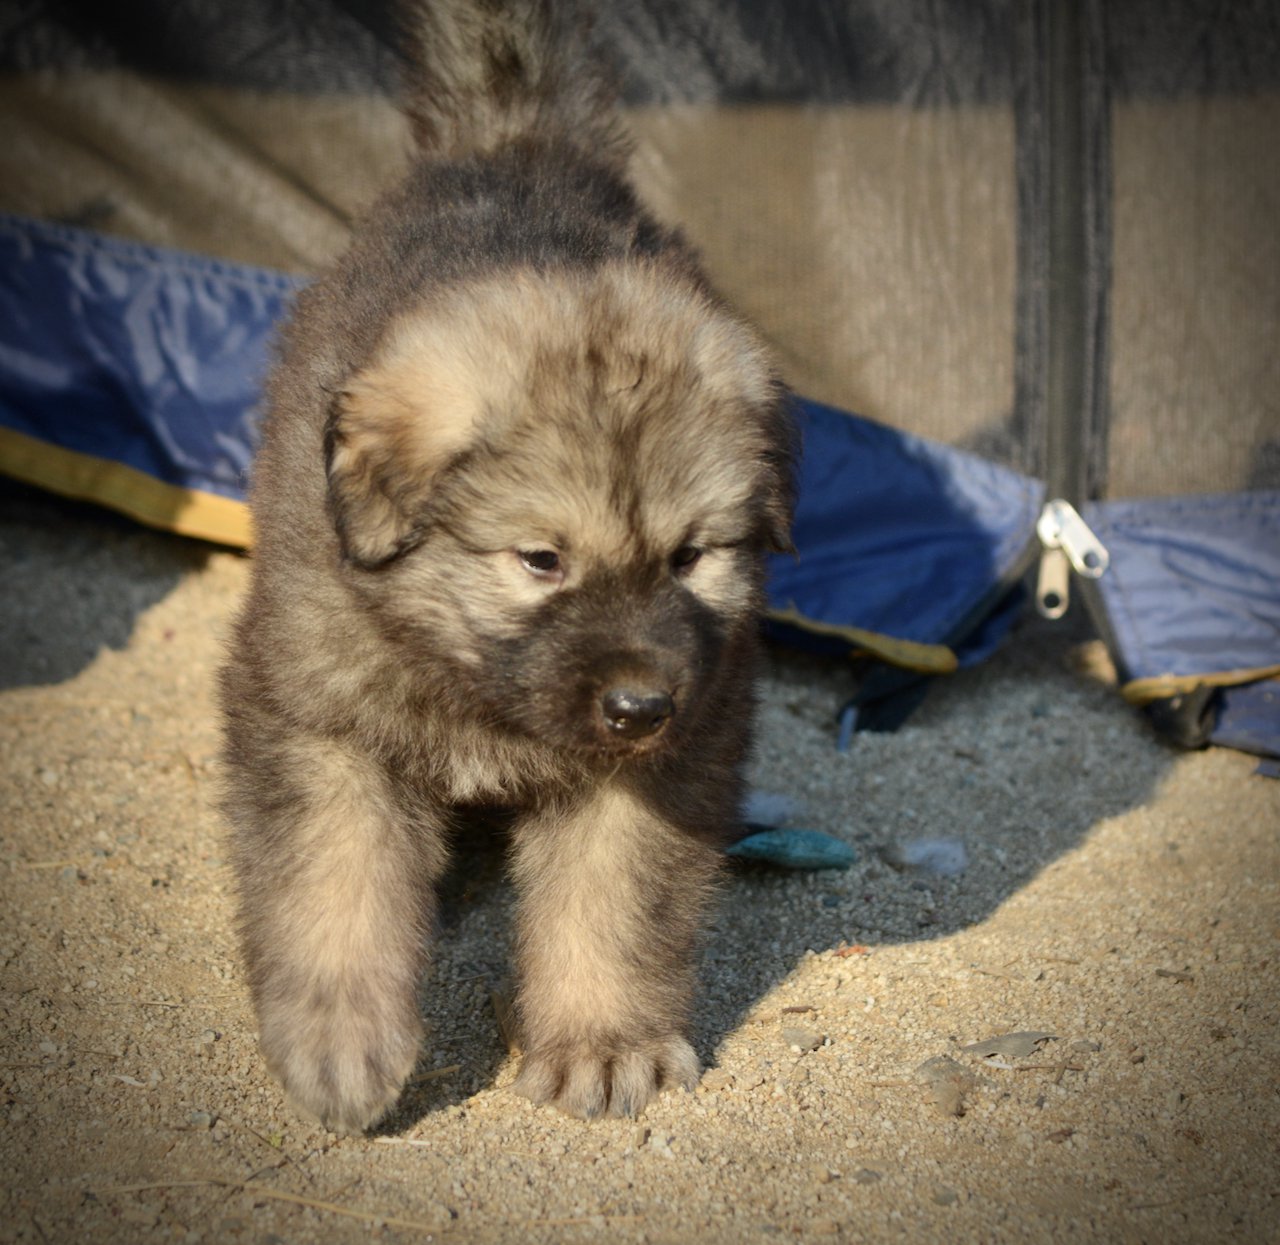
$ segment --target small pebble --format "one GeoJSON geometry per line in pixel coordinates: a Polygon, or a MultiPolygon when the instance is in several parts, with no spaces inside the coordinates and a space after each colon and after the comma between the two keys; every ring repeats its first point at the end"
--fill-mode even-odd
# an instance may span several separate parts
{"type": "Polygon", "coordinates": [[[898,870],[916,870],[938,876],[953,877],[965,872],[968,862],[967,852],[962,841],[954,839],[940,839],[922,838],[889,845],[882,849],[881,854],[886,863],[898,870]]]}
{"type": "Polygon", "coordinates": [[[852,846],[833,836],[814,830],[792,829],[768,829],[758,831],[730,846],[726,851],[728,856],[800,871],[812,871],[828,869],[847,869],[856,861],[856,854],[852,846]]]}
{"type": "Polygon", "coordinates": [[[155,1212],[145,1208],[128,1208],[120,1212],[119,1218],[124,1222],[142,1227],[152,1228],[158,1223],[158,1216],[155,1212]]]}
{"type": "Polygon", "coordinates": [[[781,1034],[784,1043],[794,1051],[801,1053],[811,1052],[821,1046],[823,1042],[823,1035],[813,1030],[789,1026],[782,1029],[781,1034]]]}
{"type": "Polygon", "coordinates": [[[189,1113],[187,1118],[189,1126],[199,1129],[207,1129],[212,1127],[216,1117],[207,1111],[197,1110],[189,1113]]]}
{"type": "Polygon", "coordinates": [[[1020,1031],[1000,1035],[961,1047],[962,1052],[974,1054],[987,1058],[998,1056],[1013,1058],[1027,1058],[1034,1054],[1047,1042],[1057,1040],[1056,1035],[1040,1031],[1020,1031]]]}
{"type": "Polygon", "coordinates": [[[953,1205],[959,1201],[959,1194],[953,1189],[944,1186],[940,1186],[933,1192],[933,1200],[936,1204],[944,1206],[953,1205]]]}
{"type": "Polygon", "coordinates": [[[938,1056],[925,1061],[916,1070],[916,1075],[926,1088],[926,1100],[932,1103],[943,1115],[960,1117],[966,1113],[965,1097],[974,1087],[974,1078],[968,1070],[947,1056],[938,1056]]]}
{"type": "Polygon", "coordinates": [[[673,1160],[676,1156],[671,1147],[672,1138],[655,1134],[650,1137],[647,1148],[653,1153],[663,1158],[673,1160]]]}
{"type": "Polygon", "coordinates": [[[735,1082],[734,1075],[722,1068],[711,1068],[704,1074],[700,1083],[700,1087],[707,1092],[715,1092],[732,1087],[735,1082]]]}
{"type": "Polygon", "coordinates": [[[206,1029],[200,1034],[199,1041],[201,1045],[210,1045],[217,1041],[219,1037],[218,1033],[211,1029],[206,1029]]]}
{"type": "Polygon", "coordinates": [[[856,1184],[867,1185],[877,1183],[883,1179],[882,1173],[873,1169],[867,1168],[862,1168],[853,1174],[853,1179],[856,1184]]]}

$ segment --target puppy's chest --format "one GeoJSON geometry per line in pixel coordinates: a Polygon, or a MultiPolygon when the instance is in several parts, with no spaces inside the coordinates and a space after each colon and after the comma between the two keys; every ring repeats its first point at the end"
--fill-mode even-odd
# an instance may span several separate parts
{"type": "Polygon", "coordinates": [[[572,786],[579,777],[577,767],[538,742],[462,722],[450,725],[434,722],[418,734],[402,764],[401,773],[426,798],[456,806],[493,806],[514,807],[538,802],[572,786]]]}

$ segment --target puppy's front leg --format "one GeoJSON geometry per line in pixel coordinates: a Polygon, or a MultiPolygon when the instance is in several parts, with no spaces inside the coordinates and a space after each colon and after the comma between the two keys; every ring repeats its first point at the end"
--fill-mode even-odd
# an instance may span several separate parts
{"type": "Polygon", "coordinates": [[[376,1122],[394,1103],[417,1058],[421,1032],[417,999],[434,915],[434,884],[446,861],[443,836],[423,813],[411,814],[379,765],[337,742],[307,738],[282,745],[272,767],[232,773],[236,866],[240,888],[242,929],[263,1054],[296,1110],[338,1132],[355,1132],[376,1122]]]}
{"type": "Polygon", "coordinates": [[[597,791],[575,807],[546,809],[522,821],[516,831],[514,873],[520,896],[519,931],[520,990],[518,1004],[527,1049],[516,1089],[537,1102],[550,1102],[573,1116],[634,1115],[663,1087],[695,1084],[700,1068],[685,1035],[694,939],[719,858],[713,850],[667,823],[632,792],[617,784],[597,791]]]}

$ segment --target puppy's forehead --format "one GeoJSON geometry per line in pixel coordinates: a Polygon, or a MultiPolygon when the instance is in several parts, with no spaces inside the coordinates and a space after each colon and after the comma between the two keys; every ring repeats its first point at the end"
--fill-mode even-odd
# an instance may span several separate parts
{"type": "Polygon", "coordinates": [[[525,268],[445,288],[392,324],[381,354],[411,359],[416,355],[424,366],[444,370],[463,386],[486,392],[494,402],[514,400],[520,390],[535,391],[542,400],[581,398],[584,387],[597,396],[619,396],[658,377],[703,389],[708,397],[752,404],[768,401],[773,376],[767,355],[753,332],[686,279],[647,262],[611,263],[587,270],[537,271],[525,268]]]}
{"type": "Polygon", "coordinates": [[[384,366],[415,378],[398,387],[423,393],[421,420],[448,426],[494,456],[495,474],[485,507],[497,523],[532,521],[569,530],[548,533],[622,555],[641,541],[667,549],[692,536],[691,526],[739,526],[755,486],[767,438],[758,414],[774,400],[774,379],[768,356],[753,333],[696,287],[651,265],[627,263],[581,272],[519,272],[446,290],[396,323],[380,353],[384,366]]]}

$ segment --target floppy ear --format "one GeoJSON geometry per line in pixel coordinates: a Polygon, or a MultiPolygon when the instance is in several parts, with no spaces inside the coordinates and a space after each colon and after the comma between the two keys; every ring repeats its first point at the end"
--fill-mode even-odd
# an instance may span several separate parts
{"type": "Polygon", "coordinates": [[[767,495],[762,515],[765,546],[768,552],[794,555],[798,552],[793,541],[791,532],[793,513],[793,489],[788,486],[779,486],[767,495]]]}
{"type": "Polygon", "coordinates": [[[796,477],[800,447],[799,432],[787,398],[781,395],[765,420],[770,449],[766,456],[764,499],[761,515],[766,547],[770,552],[796,554],[791,532],[796,499],[796,477]]]}
{"type": "Polygon", "coordinates": [[[795,553],[790,533],[795,501],[795,477],[799,448],[798,431],[788,395],[773,366],[763,342],[749,326],[722,311],[702,318],[691,335],[691,358],[705,392],[736,407],[757,428],[760,438],[758,491],[760,531],[766,547],[772,552],[795,553]]]}
{"type": "Polygon", "coordinates": [[[427,364],[432,352],[415,351],[403,338],[394,343],[390,355],[351,377],[335,399],[326,435],[326,457],[331,511],[345,556],[363,568],[374,568],[415,546],[423,536],[431,492],[443,468],[469,444],[478,414],[479,397],[470,386],[452,384],[427,364]]]}

